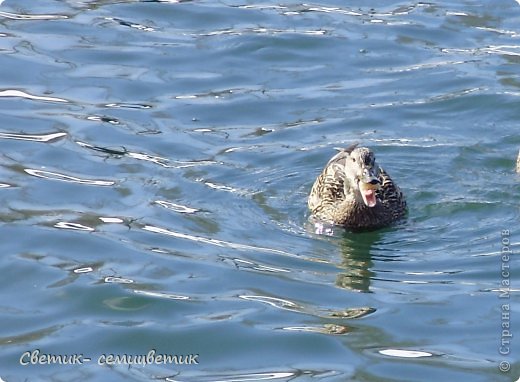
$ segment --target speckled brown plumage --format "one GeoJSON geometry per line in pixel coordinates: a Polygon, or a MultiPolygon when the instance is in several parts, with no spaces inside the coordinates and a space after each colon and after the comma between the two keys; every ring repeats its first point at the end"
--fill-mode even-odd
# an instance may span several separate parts
{"type": "Polygon", "coordinates": [[[353,229],[373,229],[387,226],[403,217],[406,212],[406,202],[402,193],[390,177],[375,161],[374,153],[369,149],[364,147],[359,147],[355,144],[338,152],[327,164],[314,183],[308,199],[308,206],[313,216],[319,220],[353,229]],[[364,191],[368,196],[363,197],[364,191]],[[372,193],[375,192],[375,200],[372,193]]]}

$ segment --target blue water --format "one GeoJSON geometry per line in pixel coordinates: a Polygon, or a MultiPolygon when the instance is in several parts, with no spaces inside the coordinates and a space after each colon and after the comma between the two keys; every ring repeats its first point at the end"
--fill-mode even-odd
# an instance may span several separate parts
{"type": "Polygon", "coordinates": [[[0,377],[2,381],[313,381],[515,381],[520,377],[519,224],[520,176],[513,171],[520,143],[520,5],[514,1],[361,2],[321,1],[310,3],[237,0],[215,1],[49,1],[7,0],[0,3],[0,225],[2,291],[0,295],[0,377]],[[391,228],[358,234],[335,229],[333,236],[317,235],[307,221],[306,198],[312,183],[335,149],[357,141],[373,149],[379,161],[405,193],[410,208],[407,219],[391,228]],[[107,364],[107,357],[145,355],[152,353],[176,356],[177,364],[107,364]],[[56,363],[60,357],[75,360],[75,366],[56,363]]]}

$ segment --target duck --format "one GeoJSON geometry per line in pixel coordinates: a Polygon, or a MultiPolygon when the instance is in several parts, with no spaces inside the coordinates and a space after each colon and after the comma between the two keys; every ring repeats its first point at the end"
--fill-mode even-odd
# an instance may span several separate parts
{"type": "Polygon", "coordinates": [[[377,163],[373,151],[366,147],[358,147],[360,143],[355,143],[341,150],[332,157],[314,182],[308,198],[308,206],[312,218],[319,221],[353,230],[373,230],[388,226],[401,219],[405,216],[407,209],[405,197],[399,188],[385,171],[377,163]]]}
{"type": "Polygon", "coordinates": [[[516,164],[516,172],[520,174],[520,151],[519,151],[516,164]]]}

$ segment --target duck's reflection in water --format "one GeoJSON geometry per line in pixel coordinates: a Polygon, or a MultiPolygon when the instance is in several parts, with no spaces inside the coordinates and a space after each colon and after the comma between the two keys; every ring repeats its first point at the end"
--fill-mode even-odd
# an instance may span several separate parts
{"type": "Polygon", "coordinates": [[[370,292],[371,279],[376,274],[371,270],[374,266],[371,255],[371,251],[373,247],[381,238],[381,232],[372,232],[350,233],[344,234],[340,243],[341,254],[342,258],[340,266],[344,271],[338,274],[336,281],[338,287],[361,292],[370,292]]]}

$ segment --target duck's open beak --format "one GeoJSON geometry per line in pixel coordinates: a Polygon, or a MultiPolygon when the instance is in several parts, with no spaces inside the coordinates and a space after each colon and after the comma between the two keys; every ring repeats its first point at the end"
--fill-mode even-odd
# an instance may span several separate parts
{"type": "Polygon", "coordinates": [[[370,207],[374,207],[377,203],[376,195],[376,191],[380,188],[380,183],[377,177],[373,173],[372,172],[359,181],[359,189],[362,196],[364,202],[366,206],[370,207]]]}

